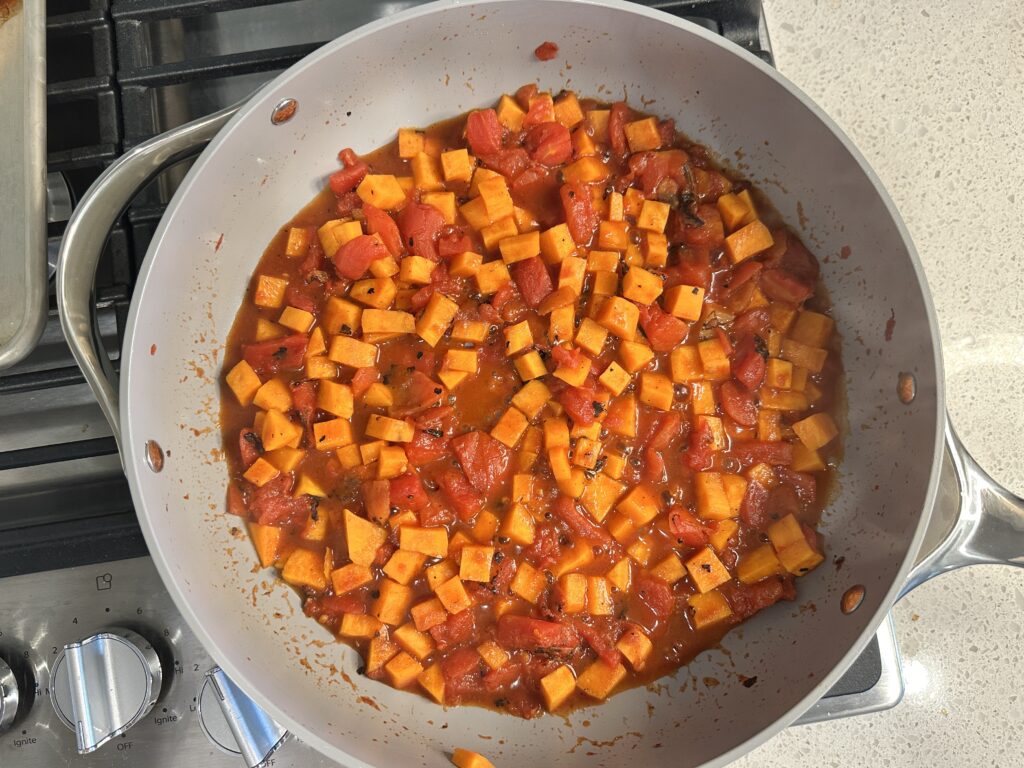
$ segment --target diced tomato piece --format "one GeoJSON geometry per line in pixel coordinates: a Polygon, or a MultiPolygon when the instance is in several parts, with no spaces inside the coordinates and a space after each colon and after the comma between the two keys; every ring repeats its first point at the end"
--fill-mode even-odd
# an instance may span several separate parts
{"type": "Polygon", "coordinates": [[[508,692],[509,688],[513,686],[522,673],[520,665],[513,663],[507,663],[501,667],[489,670],[482,679],[482,684],[485,690],[492,693],[503,692],[508,692]]]}
{"type": "Polygon", "coordinates": [[[436,527],[449,525],[455,521],[455,516],[451,510],[444,506],[439,504],[429,504],[418,511],[418,517],[420,525],[424,527],[436,527]]]}
{"type": "Polygon", "coordinates": [[[438,405],[444,396],[445,390],[443,386],[419,370],[415,370],[410,376],[408,386],[408,397],[410,405],[417,408],[432,405],[438,405]]]}
{"type": "MultiPolygon", "coordinates": [[[[586,386],[581,387],[567,386],[558,393],[557,398],[560,403],[572,418],[574,423],[581,426],[588,426],[594,422],[596,418],[595,403],[596,393],[594,389],[586,386]]],[[[557,347],[553,349],[561,349],[557,347]]]]}
{"type": "Polygon", "coordinates": [[[638,182],[645,196],[652,197],[664,192],[673,192],[665,187],[671,187],[678,191],[678,188],[687,183],[686,168],[688,157],[685,151],[676,149],[656,152],[643,152],[632,155],[628,161],[630,172],[638,182]],[[662,184],[670,179],[675,184],[662,184]]]}
{"type": "Polygon", "coordinates": [[[510,186],[517,199],[525,199],[535,203],[538,218],[541,222],[550,221],[552,215],[557,217],[557,213],[552,214],[549,206],[539,201],[557,198],[557,186],[552,185],[555,179],[551,169],[537,162],[531,162],[520,172],[514,177],[510,186]]]}
{"type": "Polygon", "coordinates": [[[580,181],[564,184],[560,190],[560,195],[567,225],[574,242],[580,246],[589,246],[600,221],[593,208],[588,187],[580,181]]]}
{"type": "Polygon", "coordinates": [[[411,442],[405,444],[405,449],[408,460],[415,466],[419,467],[446,455],[448,451],[447,438],[443,436],[436,436],[422,429],[417,429],[411,442]]]}
{"type": "MultiPolygon", "coordinates": [[[[325,257],[322,247],[314,229],[310,236],[307,254],[299,266],[299,271],[305,280],[313,279],[314,273],[323,273],[325,257]]],[[[326,277],[325,273],[322,277],[326,277]]]]}
{"type": "Polygon", "coordinates": [[[510,585],[515,575],[517,567],[515,558],[510,557],[506,557],[496,564],[490,581],[488,584],[494,595],[503,596],[508,594],[510,585]]]}
{"type": "Polygon", "coordinates": [[[731,356],[733,352],[734,348],[728,334],[720,327],[715,327],[714,332],[722,348],[723,352],[726,356],[731,356]]]}
{"type": "Polygon", "coordinates": [[[745,334],[737,343],[731,358],[731,371],[734,377],[749,390],[753,391],[759,388],[763,382],[766,371],[767,346],[761,338],[752,334],[745,334]]]}
{"type": "Polygon", "coordinates": [[[451,227],[443,231],[439,237],[437,246],[439,255],[443,258],[447,258],[464,252],[473,250],[473,240],[459,227],[451,227]]]}
{"type": "Polygon", "coordinates": [[[248,469],[263,453],[263,447],[261,439],[258,433],[247,427],[240,430],[239,443],[240,458],[244,469],[248,469]]]}
{"type": "Polygon", "coordinates": [[[545,41],[536,48],[534,52],[537,59],[543,61],[548,61],[554,59],[557,55],[559,50],[557,44],[549,41],[545,41]]]}
{"type": "Polygon", "coordinates": [[[606,529],[592,520],[588,514],[580,508],[575,500],[567,496],[559,495],[552,505],[552,510],[556,516],[564,522],[569,530],[575,535],[588,540],[610,545],[613,540],[606,529]]]}
{"type": "Polygon", "coordinates": [[[487,155],[480,155],[479,158],[485,167],[500,173],[510,181],[514,179],[529,165],[530,158],[528,153],[525,149],[518,147],[501,150],[487,155]]]}
{"type": "Polygon", "coordinates": [[[558,535],[554,528],[547,526],[540,526],[536,533],[534,541],[531,545],[523,550],[525,556],[536,566],[542,568],[551,564],[557,559],[560,552],[560,546],[558,540],[558,535]]]}
{"type": "Polygon", "coordinates": [[[352,217],[354,211],[362,205],[362,200],[354,190],[343,194],[337,197],[335,209],[339,218],[348,218],[352,217]]]}
{"type": "Polygon", "coordinates": [[[250,504],[250,513],[256,522],[262,525],[289,526],[305,524],[312,509],[310,496],[302,496],[294,499],[291,494],[293,482],[292,474],[282,474],[254,490],[250,504]]]}
{"type": "Polygon", "coordinates": [[[507,282],[498,289],[493,296],[490,303],[500,313],[502,313],[507,303],[515,299],[517,288],[512,282],[507,282]]]}
{"type": "Polygon", "coordinates": [[[244,492],[240,489],[236,483],[233,482],[229,484],[227,494],[227,501],[226,505],[228,513],[247,518],[248,516],[248,511],[244,492]]]}
{"type": "Polygon", "coordinates": [[[362,483],[362,493],[364,505],[368,518],[378,523],[384,523],[390,517],[391,497],[390,485],[388,480],[369,480],[362,483]]]}
{"type": "Polygon", "coordinates": [[[530,103],[536,96],[539,90],[536,83],[529,83],[520,87],[515,94],[515,99],[520,107],[525,111],[529,109],[530,103]]]}
{"type": "Polygon", "coordinates": [[[446,699],[451,698],[454,702],[465,695],[479,694],[483,689],[482,680],[488,668],[479,653],[473,648],[460,648],[445,656],[441,662],[442,671],[444,676],[446,699]]]}
{"type": "Polygon", "coordinates": [[[618,639],[620,622],[612,617],[606,616],[602,617],[592,617],[592,623],[588,623],[578,617],[573,623],[575,628],[598,657],[610,666],[616,666],[621,660],[621,654],[615,645],[618,639]]]}
{"type": "Polygon", "coordinates": [[[552,102],[547,99],[534,99],[528,108],[527,113],[523,121],[523,128],[528,129],[538,125],[555,121],[555,116],[552,102]]]}
{"type": "Polygon", "coordinates": [[[421,429],[429,429],[433,428],[436,432],[435,437],[451,435],[455,428],[457,421],[455,414],[455,410],[452,406],[444,405],[423,410],[414,416],[413,420],[416,426],[421,429]]]}
{"type": "Polygon", "coordinates": [[[291,306],[311,313],[316,315],[318,311],[318,300],[322,299],[322,287],[318,282],[308,285],[290,284],[286,291],[286,303],[291,306]],[[314,299],[313,293],[321,294],[314,299]]]}
{"type": "Polygon", "coordinates": [[[675,599],[671,587],[662,579],[646,574],[641,574],[634,583],[633,591],[651,611],[657,617],[663,619],[671,615],[675,606],[675,599]]]}
{"type": "Polygon", "coordinates": [[[688,449],[683,455],[684,462],[691,470],[700,471],[710,469],[712,460],[714,437],[710,427],[706,421],[702,421],[690,434],[690,444],[688,449]]]}
{"type": "Polygon", "coordinates": [[[721,399],[722,407],[726,415],[738,424],[748,427],[756,426],[758,409],[753,397],[748,390],[730,380],[723,383],[721,387],[721,399]]]}
{"type": "Polygon", "coordinates": [[[688,248],[681,252],[678,263],[666,268],[666,278],[665,285],[666,289],[680,284],[700,287],[708,291],[711,283],[711,271],[710,254],[708,250],[701,248],[696,249],[688,248]]]}
{"type": "Polygon", "coordinates": [[[422,310],[428,304],[430,299],[435,291],[434,285],[427,285],[416,291],[410,298],[411,309],[415,312],[422,310]]]}
{"type": "Polygon", "coordinates": [[[358,399],[367,391],[372,383],[379,381],[380,377],[380,373],[377,367],[367,367],[357,368],[354,372],[350,383],[353,393],[354,398],[358,399]]]}
{"type": "Polygon", "coordinates": [[[655,304],[640,306],[640,323],[654,351],[663,353],[671,351],[683,341],[689,331],[689,327],[687,323],[665,312],[655,304]]]}
{"type": "Polygon", "coordinates": [[[724,228],[719,211],[715,205],[707,204],[702,204],[696,207],[695,214],[702,224],[687,223],[682,234],[683,241],[688,245],[709,248],[720,247],[724,241],[724,228]]]}
{"type": "Polygon", "coordinates": [[[577,348],[571,349],[563,345],[551,347],[551,356],[556,365],[568,367],[575,367],[583,354],[581,350],[577,348]]]}
{"type": "Polygon", "coordinates": [[[405,206],[398,215],[398,225],[403,238],[403,243],[415,254],[433,261],[438,261],[440,257],[437,250],[437,242],[445,222],[443,214],[433,206],[410,201],[405,206]]]}
{"type": "Polygon", "coordinates": [[[400,509],[408,509],[417,511],[426,506],[429,502],[426,492],[418,475],[408,472],[390,480],[390,486],[389,501],[391,506],[400,509]]]}
{"type": "Polygon", "coordinates": [[[634,119],[632,110],[622,101],[611,104],[608,126],[609,139],[612,151],[617,155],[621,156],[626,154],[628,150],[628,145],[625,132],[625,125],[634,119]]]}
{"type": "Polygon", "coordinates": [[[753,440],[747,441],[734,441],[728,451],[733,457],[738,459],[744,467],[759,463],[774,465],[789,466],[792,462],[793,444],[786,442],[768,442],[753,440]]]}
{"type": "Polygon", "coordinates": [[[569,653],[577,647],[580,639],[577,630],[571,625],[505,613],[499,618],[497,624],[497,642],[507,650],[523,650],[536,652],[569,653]]]}
{"type": "Polygon", "coordinates": [[[765,507],[765,512],[769,523],[786,517],[791,514],[799,516],[801,509],[800,500],[794,487],[790,485],[780,484],[768,492],[765,507]]]}
{"type": "Polygon", "coordinates": [[[356,156],[352,149],[346,148],[339,153],[339,159],[344,165],[343,169],[332,173],[329,179],[329,184],[333,192],[339,196],[354,190],[366,175],[369,169],[367,164],[356,156]]]}
{"type": "Polygon", "coordinates": [[[643,478],[651,482],[658,482],[663,481],[666,467],[663,452],[677,439],[683,434],[685,425],[682,414],[677,411],[672,411],[661,415],[650,437],[644,447],[644,465],[642,471],[643,478]]]}
{"type": "Polygon", "coordinates": [[[688,547],[695,548],[706,545],[708,541],[708,533],[701,521],[686,509],[680,506],[673,506],[668,512],[669,529],[679,542],[688,547]]]}
{"type": "Polygon", "coordinates": [[[510,456],[506,446],[485,432],[476,430],[451,438],[451,445],[467,478],[476,490],[488,495],[501,485],[509,470],[510,456]]]}
{"type": "Polygon", "coordinates": [[[455,614],[450,614],[444,622],[433,627],[429,631],[438,647],[442,650],[463,644],[474,638],[476,631],[474,612],[471,608],[455,614]]]}
{"type": "Polygon", "coordinates": [[[747,526],[763,531],[768,523],[767,511],[768,489],[756,480],[752,480],[748,484],[741,504],[740,513],[741,518],[747,526]]]}
{"type": "Polygon", "coordinates": [[[550,167],[558,166],[568,161],[572,155],[572,145],[569,130],[559,122],[545,122],[534,126],[528,131],[526,139],[526,146],[532,160],[550,167]]]}
{"type": "Polygon", "coordinates": [[[340,621],[344,614],[366,614],[366,596],[358,593],[347,593],[342,595],[326,595],[308,599],[305,603],[303,609],[307,615],[316,617],[325,616],[335,621],[340,621]]]}
{"type": "Polygon", "coordinates": [[[794,277],[807,284],[813,285],[819,277],[820,266],[815,256],[809,252],[798,238],[786,229],[778,229],[772,233],[774,241],[772,246],[766,251],[763,259],[766,270],[779,269],[789,273],[794,277]]]}
{"type": "Polygon", "coordinates": [[[735,318],[730,327],[731,331],[739,338],[746,334],[753,334],[763,338],[767,335],[770,324],[770,316],[768,310],[764,308],[757,308],[746,311],[735,318]]]}
{"type": "Polygon", "coordinates": [[[553,282],[547,267],[539,257],[534,257],[511,264],[510,272],[524,300],[530,307],[535,308],[554,290],[553,282]]]}
{"type": "Polygon", "coordinates": [[[658,126],[658,130],[662,146],[670,146],[675,142],[676,134],[676,129],[675,120],[671,118],[670,119],[659,121],[658,126]]]}
{"type": "Polygon", "coordinates": [[[802,505],[809,507],[815,504],[817,497],[817,482],[814,474],[793,471],[788,467],[777,467],[776,472],[777,476],[782,483],[790,485],[795,489],[802,505]]]}
{"type": "Polygon", "coordinates": [[[293,334],[285,337],[242,345],[243,358],[256,372],[264,375],[275,374],[283,370],[292,370],[300,368],[304,365],[304,360],[308,339],[305,334],[293,334]]]}
{"type": "Polygon", "coordinates": [[[332,258],[333,263],[338,274],[349,279],[355,280],[364,276],[372,262],[388,255],[387,249],[380,241],[369,235],[359,235],[341,246],[332,258]]]}
{"type": "Polygon", "coordinates": [[[474,155],[480,156],[493,154],[501,150],[502,144],[503,130],[494,109],[485,109],[471,112],[467,118],[466,133],[467,140],[474,155]]]}
{"type": "Polygon", "coordinates": [[[468,522],[483,506],[484,500],[477,492],[462,472],[456,469],[447,469],[437,477],[437,481],[445,497],[453,508],[458,518],[464,522],[468,522]]]}
{"type": "Polygon", "coordinates": [[[722,294],[723,298],[727,298],[735,293],[737,289],[754,279],[764,266],[760,261],[749,259],[731,269],[724,279],[722,289],[722,294]]]}
{"type": "Polygon", "coordinates": [[[728,582],[720,588],[732,607],[734,621],[741,622],[781,600],[793,601],[797,595],[792,576],[785,576],[765,579],[753,584],[744,584],[737,582],[728,582]]]}
{"type": "Polygon", "coordinates": [[[392,256],[399,257],[404,251],[402,239],[399,229],[393,218],[386,212],[369,203],[363,203],[363,209],[369,234],[379,234],[387,250],[392,256]]]}
{"type": "Polygon", "coordinates": [[[811,296],[813,292],[813,283],[802,279],[785,270],[777,269],[765,269],[760,276],[760,286],[765,295],[771,299],[792,304],[799,304],[811,296]]]}

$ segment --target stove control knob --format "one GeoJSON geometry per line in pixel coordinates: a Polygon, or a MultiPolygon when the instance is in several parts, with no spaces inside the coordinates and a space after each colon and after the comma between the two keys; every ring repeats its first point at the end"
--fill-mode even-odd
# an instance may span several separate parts
{"type": "Polygon", "coordinates": [[[234,684],[218,666],[206,672],[198,698],[199,721],[203,730],[211,741],[224,752],[240,756],[249,768],[255,768],[266,765],[270,757],[286,740],[288,732],[269,717],[265,711],[234,684]]]}
{"type": "Polygon", "coordinates": [[[155,703],[160,692],[163,676],[158,654],[147,640],[133,631],[119,628],[111,628],[105,631],[66,645],[54,663],[51,688],[52,702],[57,715],[76,735],[77,748],[80,754],[88,754],[125,732],[147,715],[155,703]]]}
{"type": "Polygon", "coordinates": [[[7,730],[13,722],[18,712],[20,693],[13,670],[4,660],[0,658],[0,732],[7,730]]]}

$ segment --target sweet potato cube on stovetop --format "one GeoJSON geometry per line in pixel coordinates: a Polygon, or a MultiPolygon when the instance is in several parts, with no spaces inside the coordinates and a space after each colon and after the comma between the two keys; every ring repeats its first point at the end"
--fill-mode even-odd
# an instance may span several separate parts
{"type": "Polygon", "coordinates": [[[626,668],[620,664],[612,666],[601,660],[598,660],[582,672],[576,682],[577,686],[587,694],[598,699],[605,699],[624,678],[626,674],[626,668]]]}
{"type": "Polygon", "coordinates": [[[459,748],[454,750],[452,757],[452,763],[458,768],[495,768],[493,764],[485,757],[472,751],[459,748]]]}
{"type": "Polygon", "coordinates": [[[296,587],[308,587],[320,591],[326,589],[326,577],[324,573],[324,561],[322,553],[299,548],[293,551],[288,558],[282,571],[282,578],[289,584],[296,587]]]}
{"type": "Polygon", "coordinates": [[[266,567],[272,566],[277,559],[283,537],[283,529],[276,526],[249,523],[249,532],[260,561],[261,566],[266,567]]]}
{"type": "Polygon", "coordinates": [[[396,626],[404,622],[412,599],[412,588],[386,578],[379,586],[379,597],[374,601],[369,612],[383,623],[396,626]]]}
{"type": "Polygon", "coordinates": [[[402,649],[417,659],[421,661],[433,652],[435,645],[430,635],[418,630],[414,623],[410,622],[402,625],[393,631],[392,636],[402,649]]]}
{"type": "Polygon", "coordinates": [[[424,670],[418,675],[417,679],[422,688],[439,704],[444,704],[445,696],[445,685],[443,672],[440,664],[436,664],[424,670]]]}
{"type": "Polygon", "coordinates": [[[715,590],[706,593],[690,595],[688,599],[693,625],[698,630],[726,619],[732,614],[729,604],[724,596],[719,591],[715,590]]]}
{"type": "Polygon", "coordinates": [[[399,533],[400,549],[423,553],[429,557],[443,558],[447,555],[448,545],[447,531],[443,528],[427,528],[412,526],[402,526],[399,533]]]}
{"type": "Polygon", "coordinates": [[[360,565],[369,566],[373,563],[379,548],[387,538],[387,532],[379,526],[355,514],[349,510],[344,511],[344,525],[349,557],[351,561],[360,565]]]}
{"type": "Polygon", "coordinates": [[[459,577],[464,581],[489,582],[490,574],[494,551],[493,546],[465,545],[462,549],[461,553],[459,577]]]}
{"type": "Polygon", "coordinates": [[[783,573],[784,569],[772,546],[768,544],[764,544],[759,547],[744,554],[741,558],[736,567],[737,576],[742,583],[751,584],[773,575],[783,573]]]}
{"type": "Polygon", "coordinates": [[[369,567],[353,563],[349,563],[331,572],[331,580],[334,593],[338,595],[344,594],[368,583],[374,579],[373,574],[369,567]]]}
{"type": "Polygon", "coordinates": [[[459,613],[471,607],[473,603],[466,590],[459,576],[455,576],[437,587],[435,593],[447,612],[453,614],[459,613]]]}
{"type": "Polygon", "coordinates": [[[408,653],[401,652],[388,662],[385,667],[388,678],[392,685],[397,688],[405,688],[414,683],[423,670],[423,666],[408,653]]]}
{"type": "Polygon", "coordinates": [[[653,644],[644,632],[636,624],[628,624],[618,642],[616,647],[630,663],[634,670],[641,671],[644,667],[647,659],[653,648],[653,644]]]}

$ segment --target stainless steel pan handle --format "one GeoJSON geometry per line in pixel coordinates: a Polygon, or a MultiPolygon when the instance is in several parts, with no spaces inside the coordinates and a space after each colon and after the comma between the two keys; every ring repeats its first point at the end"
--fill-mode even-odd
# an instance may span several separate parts
{"type": "Polygon", "coordinates": [[[147,140],[126,153],[105,170],[89,189],[72,214],[61,244],[56,273],[56,296],[62,328],[70,348],[110,425],[119,448],[121,444],[117,374],[101,343],[95,316],[94,285],[96,270],[111,228],[141,188],[165,168],[201,152],[241,105],[234,105],[147,140]]]}
{"type": "Polygon", "coordinates": [[[900,596],[904,596],[913,589],[933,577],[964,566],[980,564],[1003,564],[1024,567],[1024,499],[999,485],[979,466],[960,441],[947,418],[945,427],[946,445],[959,491],[959,511],[955,523],[938,545],[921,559],[911,572],[900,596]]]}

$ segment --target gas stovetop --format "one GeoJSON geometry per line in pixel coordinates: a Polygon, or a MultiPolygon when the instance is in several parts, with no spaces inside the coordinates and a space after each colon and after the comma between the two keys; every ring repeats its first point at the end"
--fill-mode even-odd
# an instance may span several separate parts
{"type": "MultiPolygon", "coordinates": [[[[50,285],[48,324],[32,354],[0,377],[0,766],[96,765],[239,764],[238,723],[257,729],[240,742],[252,749],[274,750],[281,734],[272,723],[232,709],[246,704],[220,675],[172,604],[147,556],[110,430],[64,344],[50,285]],[[133,727],[86,757],[79,756],[68,716],[72,684],[94,658],[119,658],[134,672],[113,681],[141,699],[136,713],[96,708],[96,718],[132,715],[133,727]],[[224,719],[239,715],[233,730],[224,719]]],[[[52,262],[73,205],[108,164],[132,146],[158,133],[242,99],[266,81],[325,42],[361,24],[420,3],[415,0],[295,0],[48,0],[46,7],[48,253],[52,262]]],[[[98,274],[95,292],[100,330],[116,366],[134,281],[164,207],[188,168],[185,163],[159,176],[136,199],[111,234],[98,274]]],[[[803,722],[879,710],[897,704],[903,689],[891,620],[887,622],[845,678],[803,718],[803,722]]],[[[699,23],[773,63],[760,0],[649,0],[644,3],[699,23]]],[[[272,757],[280,765],[327,765],[313,751],[291,740],[272,757]]]]}

